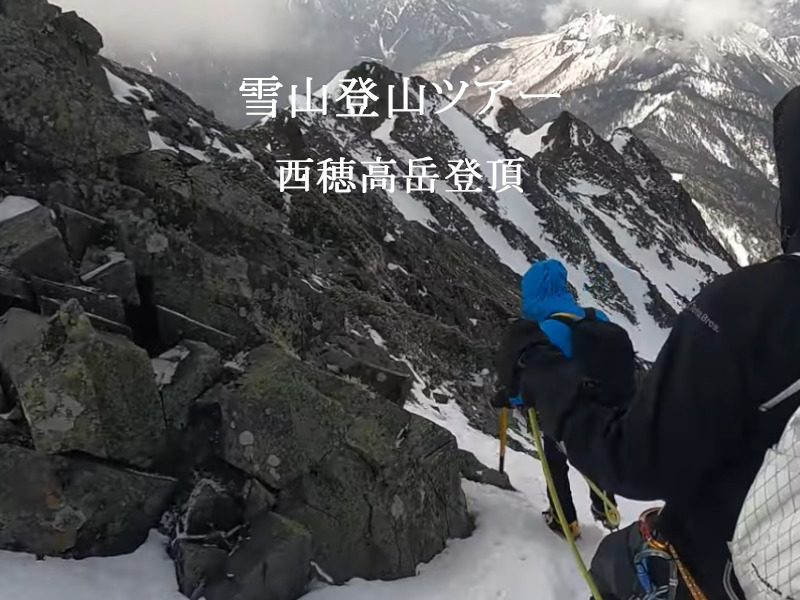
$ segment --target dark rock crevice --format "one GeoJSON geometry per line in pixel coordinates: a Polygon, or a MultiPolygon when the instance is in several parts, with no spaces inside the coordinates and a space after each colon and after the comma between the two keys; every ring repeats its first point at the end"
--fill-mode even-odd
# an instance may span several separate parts
{"type": "Polygon", "coordinates": [[[152,276],[136,275],[136,287],[140,301],[138,305],[126,303],[125,310],[126,324],[131,328],[134,343],[146,350],[151,357],[166,349],[161,342],[159,328],[158,311],[155,299],[154,282],[152,276]]]}

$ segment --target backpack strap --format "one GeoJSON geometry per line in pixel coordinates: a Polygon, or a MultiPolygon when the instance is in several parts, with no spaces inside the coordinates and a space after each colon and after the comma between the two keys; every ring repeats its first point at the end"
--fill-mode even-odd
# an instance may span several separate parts
{"type": "Polygon", "coordinates": [[[570,325],[580,322],[583,318],[571,313],[563,312],[557,312],[549,315],[545,320],[554,320],[570,325]]]}
{"type": "Polygon", "coordinates": [[[570,325],[578,323],[585,320],[593,321],[598,320],[597,314],[595,308],[584,308],[584,317],[581,317],[572,313],[560,312],[553,313],[546,318],[548,319],[557,320],[557,321],[570,325]]]}

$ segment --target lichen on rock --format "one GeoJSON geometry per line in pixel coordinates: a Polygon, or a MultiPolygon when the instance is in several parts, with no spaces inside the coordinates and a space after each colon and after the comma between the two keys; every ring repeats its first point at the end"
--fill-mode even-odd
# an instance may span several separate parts
{"type": "Polygon", "coordinates": [[[21,339],[13,348],[17,355],[6,362],[4,353],[0,354],[7,372],[16,387],[37,450],[46,453],[77,451],[142,467],[150,466],[165,449],[165,425],[160,400],[147,354],[124,337],[96,331],[77,301],[71,300],[51,318],[32,318],[28,312],[11,309],[0,325],[0,340],[6,331],[15,333],[8,338],[21,339]],[[34,328],[25,327],[28,321],[36,321],[34,328]]]}

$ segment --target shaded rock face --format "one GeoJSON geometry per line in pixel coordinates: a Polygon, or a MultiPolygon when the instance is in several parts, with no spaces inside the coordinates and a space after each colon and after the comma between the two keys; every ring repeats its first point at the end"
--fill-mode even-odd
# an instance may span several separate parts
{"type": "Polygon", "coordinates": [[[222,359],[218,351],[203,342],[186,340],[177,346],[163,353],[152,361],[153,366],[163,405],[164,417],[168,427],[181,431],[187,425],[192,405],[195,400],[221,377],[223,369],[222,359]]]}
{"type": "Polygon", "coordinates": [[[44,555],[65,555],[77,557],[131,553],[144,542],[150,529],[158,522],[175,486],[175,480],[105,466],[94,462],[43,454],[16,446],[0,444],[0,476],[6,484],[0,490],[0,548],[44,555]]]}
{"type": "Polygon", "coordinates": [[[195,596],[195,591],[201,591],[205,589],[206,583],[209,579],[218,580],[225,578],[228,558],[228,553],[216,547],[193,543],[186,540],[178,540],[173,546],[174,559],[176,564],[176,573],[181,593],[190,598],[195,596]]]}
{"type": "Polygon", "coordinates": [[[320,359],[329,371],[356,379],[383,397],[401,406],[409,399],[414,379],[407,366],[401,362],[394,360],[387,361],[384,352],[378,347],[364,340],[350,340],[346,338],[340,338],[341,347],[326,350],[320,359]]]}
{"type": "Polygon", "coordinates": [[[246,539],[228,561],[227,571],[232,577],[221,578],[204,590],[206,600],[247,600],[255,598],[268,598],[278,600],[294,600],[304,593],[311,577],[312,535],[301,525],[275,513],[264,513],[254,519],[246,539]]]}
{"type": "MultiPolygon", "coordinates": [[[[27,274],[36,274],[57,281],[70,281],[75,277],[66,248],[59,232],[53,224],[50,212],[44,207],[40,205],[32,209],[6,220],[0,222],[0,263],[16,269],[27,274]]],[[[0,202],[0,207],[6,206],[18,199],[11,195],[0,202]]]]}
{"type": "Polygon", "coordinates": [[[186,511],[182,528],[182,532],[188,537],[205,536],[217,531],[230,532],[241,524],[242,509],[237,504],[237,499],[218,483],[211,479],[202,479],[195,486],[189,499],[186,504],[186,511]]]}
{"type": "MultiPolygon", "coordinates": [[[[93,167],[97,161],[148,149],[150,144],[141,115],[120,106],[109,94],[101,63],[81,41],[75,30],[76,19],[55,16],[59,9],[43,5],[41,11],[31,8],[7,10],[6,17],[0,20],[0,39],[4,48],[0,64],[5,89],[14,89],[16,93],[5,96],[0,106],[0,119],[11,143],[16,142],[29,148],[29,154],[42,154],[51,159],[54,167],[84,166],[93,167]],[[32,43],[30,32],[36,32],[36,44],[32,43]]],[[[89,46],[97,46],[97,32],[93,31],[89,46]]]]}
{"type": "Polygon", "coordinates": [[[500,107],[494,113],[498,132],[505,134],[515,131],[519,131],[523,135],[531,135],[538,129],[519,109],[508,97],[500,96],[500,107]]]}
{"type": "Polygon", "coordinates": [[[23,23],[26,27],[38,28],[50,22],[59,15],[59,9],[44,0],[3,0],[0,3],[0,15],[5,17],[23,23]]]}
{"type": "Polygon", "coordinates": [[[102,236],[106,229],[105,222],[92,216],[64,205],[56,204],[54,208],[59,220],[59,228],[70,254],[71,259],[76,263],[81,263],[88,248],[98,239],[102,236]]]}
{"type": "Polygon", "coordinates": [[[82,557],[133,552],[145,540],[150,529],[157,525],[177,486],[175,478],[141,472],[164,452],[165,426],[147,354],[125,338],[96,331],[76,300],[71,301],[51,318],[15,308],[0,316],[0,387],[3,391],[3,414],[0,418],[0,476],[5,483],[0,491],[0,548],[46,555],[82,557]],[[134,471],[120,465],[136,466],[134,471]]]}
{"type": "MultiPolygon", "coordinates": [[[[17,484],[0,492],[0,547],[60,556],[83,556],[131,551],[157,523],[173,539],[169,548],[183,592],[228,600],[262,597],[292,600],[306,591],[312,558],[342,581],[353,576],[401,578],[442,550],[449,538],[468,535],[470,526],[454,438],[444,430],[401,409],[416,381],[409,366],[373,340],[372,316],[403,320],[408,310],[399,289],[407,287],[384,264],[382,240],[393,226],[391,213],[361,214],[358,206],[316,191],[289,199],[278,190],[274,160],[247,148],[241,138],[167,84],[97,57],[102,39],[86,22],[43,3],[22,4],[0,3],[0,85],[9,92],[0,103],[0,158],[6,166],[0,175],[0,387],[3,391],[0,464],[17,484]]],[[[447,249],[470,274],[489,302],[491,286],[479,283],[486,268],[469,247],[456,245],[447,249]]],[[[451,332],[437,321],[435,302],[410,309],[432,329],[451,332]]],[[[427,239],[425,253],[433,259],[439,250],[427,239]]]]}

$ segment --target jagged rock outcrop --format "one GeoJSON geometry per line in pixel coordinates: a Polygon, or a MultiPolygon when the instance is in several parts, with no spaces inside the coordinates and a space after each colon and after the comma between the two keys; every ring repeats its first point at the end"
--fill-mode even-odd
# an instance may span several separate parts
{"type": "Polygon", "coordinates": [[[511,483],[508,474],[488,467],[484,465],[470,452],[465,450],[461,450],[461,472],[464,478],[468,480],[493,486],[512,491],[516,489],[511,483]]]}
{"type": "Polygon", "coordinates": [[[401,75],[369,62],[349,72],[380,81],[377,117],[363,120],[282,112],[275,120],[235,133],[165,82],[96,56],[101,40],[90,25],[39,0],[24,4],[0,2],[0,162],[0,230],[37,232],[0,248],[0,389],[0,465],[25,457],[31,481],[0,492],[0,522],[11,534],[0,546],[57,555],[126,551],[162,518],[183,593],[212,600],[264,596],[294,600],[309,583],[311,559],[334,580],[405,577],[471,528],[461,477],[509,488],[511,483],[460,452],[451,433],[419,415],[460,409],[474,426],[494,434],[497,417],[489,406],[495,344],[504,324],[518,311],[518,276],[535,258],[562,256],[581,300],[597,304],[628,326],[639,342],[657,339],[683,299],[731,262],[689,212],[682,191],[636,141],[620,150],[567,113],[545,133],[549,151],[534,161],[514,148],[512,136],[542,134],[507,105],[506,136],[456,110],[434,114],[447,100],[438,95],[422,114],[387,115],[387,86],[401,83],[401,75]],[[406,167],[413,157],[433,156],[440,179],[429,192],[370,189],[365,193],[338,192],[318,183],[318,166],[308,190],[281,189],[280,159],[353,158],[358,181],[377,154],[406,167]],[[495,192],[482,176],[477,193],[458,193],[445,170],[448,160],[475,156],[487,178],[491,159],[514,159],[521,167],[518,188],[495,192]],[[49,472],[71,473],[57,504],[48,503],[49,472]],[[70,518],[63,528],[51,513],[64,506],[70,518]]]}
{"type": "MultiPolygon", "coordinates": [[[[50,555],[81,556],[132,551],[173,500],[180,519],[165,522],[183,591],[228,599],[262,594],[289,600],[302,594],[311,576],[311,558],[340,578],[412,575],[417,563],[432,558],[450,539],[470,532],[455,441],[447,431],[401,409],[414,381],[407,366],[369,338],[369,325],[345,317],[362,302],[395,311],[381,296],[320,294],[318,268],[340,273],[340,284],[350,288],[362,269],[366,237],[359,224],[340,221],[341,230],[297,236],[284,198],[274,181],[270,159],[256,160],[225,127],[170,86],[139,74],[149,87],[121,79],[131,73],[96,56],[100,39],[86,22],[39,2],[0,13],[0,39],[5,47],[3,84],[17,87],[0,105],[1,158],[8,167],[0,176],[2,350],[0,360],[3,405],[0,456],[8,480],[20,480],[0,494],[1,547],[50,555]],[[227,446],[232,418],[238,421],[234,448],[248,430],[255,440],[279,440],[285,468],[294,458],[284,453],[295,441],[257,410],[235,416],[226,413],[231,403],[211,399],[221,390],[246,390],[253,377],[234,354],[268,342],[284,348],[259,360],[260,373],[292,374],[297,400],[309,409],[292,421],[301,432],[329,432],[309,441],[325,452],[275,481],[227,446]],[[308,495],[321,495],[334,521],[313,513],[308,495]],[[68,483],[49,484],[55,473],[70,473],[68,483]],[[342,469],[348,465],[359,468],[348,485],[342,469]],[[51,97],[56,87],[68,101],[61,107],[51,97]],[[265,567],[276,575],[263,579],[265,567]]],[[[281,391],[268,386],[247,400],[289,418],[281,391]]],[[[321,215],[309,210],[300,229],[328,227],[321,215]]],[[[316,198],[330,205],[335,200],[317,192],[316,198]]]]}
{"type": "Polygon", "coordinates": [[[222,415],[220,450],[226,461],[280,492],[277,510],[304,525],[313,535],[314,557],[334,580],[341,583],[353,577],[392,578],[413,575],[417,564],[431,560],[447,539],[463,537],[471,531],[460,486],[460,468],[455,440],[448,431],[388,403],[377,403],[372,393],[360,386],[306,365],[276,347],[266,345],[250,354],[245,374],[233,385],[211,390],[201,402],[220,404],[222,415]]]}

